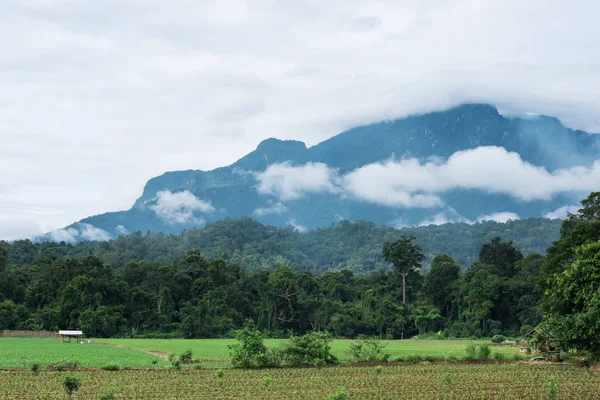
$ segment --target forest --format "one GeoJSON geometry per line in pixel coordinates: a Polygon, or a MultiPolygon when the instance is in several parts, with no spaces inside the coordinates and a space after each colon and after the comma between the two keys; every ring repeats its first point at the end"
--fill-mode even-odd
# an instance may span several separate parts
{"type": "MultiPolygon", "coordinates": [[[[538,325],[552,331],[571,348],[594,351],[600,349],[597,329],[600,258],[600,193],[593,193],[582,202],[582,208],[562,223],[560,238],[549,247],[545,255],[534,253],[524,256],[514,242],[495,237],[481,246],[477,259],[465,270],[448,254],[436,255],[425,273],[420,269],[426,256],[414,237],[403,235],[379,248],[380,259],[390,267],[358,275],[349,270],[315,272],[296,270],[283,263],[273,268],[253,271],[221,258],[207,258],[197,250],[190,250],[174,262],[131,261],[122,266],[110,266],[96,255],[74,257],[55,251],[42,251],[26,264],[11,264],[12,244],[0,245],[0,329],[52,330],[74,328],[81,329],[90,337],[170,337],[193,338],[229,337],[235,330],[251,324],[272,337],[282,337],[314,331],[328,331],[335,337],[353,338],[362,335],[397,339],[418,335],[436,337],[487,337],[498,335],[516,336],[538,325]]],[[[61,244],[54,248],[72,251],[78,248],[61,244]]]]}
{"type": "Polygon", "coordinates": [[[119,268],[131,261],[143,261],[171,264],[180,260],[191,250],[198,250],[205,259],[222,259],[248,272],[256,272],[272,269],[282,264],[287,265],[297,271],[319,274],[328,271],[350,270],[357,275],[364,275],[376,270],[389,270],[391,265],[380,257],[384,242],[392,242],[403,236],[414,236],[416,244],[420,245],[425,257],[422,270],[427,271],[434,257],[443,254],[449,255],[464,269],[477,260],[481,246],[496,237],[509,241],[513,241],[523,254],[544,253],[546,248],[559,238],[562,221],[539,218],[533,218],[500,223],[489,221],[473,224],[459,223],[395,229],[365,221],[350,222],[345,220],[328,227],[300,233],[295,227],[280,228],[262,224],[248,217],[237,219],[227,219],[207,224],[205,228],[185,231],[178,235],[166,235],[162,233],[136,232],[107,242],[82,242],[75,244],[22,240],[5,244],[8,250],[8,266],[30,265],[37,259],[52,256],[81,259],[93,254],[108,266],[119,268]]]}

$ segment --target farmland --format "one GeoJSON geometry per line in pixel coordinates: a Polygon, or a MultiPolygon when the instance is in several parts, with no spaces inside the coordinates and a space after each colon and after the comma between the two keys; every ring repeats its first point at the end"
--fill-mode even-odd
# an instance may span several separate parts
{"type": "MultiPolygon", "coordinates": [[[[413,399],[454,398],[467,399],[498,398],[519,399],[542,398],[546,395],[551,377],[555,378],[557,398],[570,399],[585,399],[596,398],[600,392],[600,379],[579,368],[571,366],[524,364],[520,363],[504,364],[427,363],[415,365],[388,365],[383,367],[379,374],[374,366],[349,367],[250,370],[226,370],[222,378],[218,378],[214,369],[187,369],[181,372],[170,369],[129,370],[116,372],[83,370],[77,373],[82,377],[82,387],[73,398],[97,398],[100,393],[112,387],[117,389],[117,398],[176,399],[324,399],[335,392],[338,386],[344,386],[349,399],[413,399]]],[[[35,376],[26,370],[0,370],[0,399],[35,399],[39,398],[62,399],[66,396],[61,386],[62,372],[43,372],[35,376]]]]}
{"type": "Polygon", "coordinates": [[[63,360],[77,361],[80,367],[89,368],[99,368],[111,364],[117,364],[123,367],[150,367],[168,364],[157,357],[139,351],[108,346],[100,344],[90,344],[62,343],[57,339],[23,338],[1,338],[0,343],[0,368],[26,368],[33,363],[38,363],[44,366],[63,360]],[[151,363],[156,359],[156,364],[151,363]]]}
{"type": "MultiPolygon", "coordinates": [[[[123,346],[127,348],[158,352],[180,354],[187,350],[192,350],[194,358],[198,359],[211,366],[224,367],[229,366],[229,350],[227,346],[236,342],[234,339],[197,339],[193,340],[177,339],[101,339],[101,343],[123,346]]],[[[407,340],[397,341],[383,341],[386,343],[385,352],[390,354],[390,360],[407,360],[418,357],[425,359],[431,359],[444,360],[450,358],[459,358],[463,356],[466,345],[470,343],[478,344],[490,342],[483,340],[474,341],[468,340],[407,340]]],[[[342,361],[349,361],[348,351],[351,340],[335,340],[331,342],[332,353],[342,361]]],[[[494,348],[494,351],[502,353],[505,358],[513,358],[519,355],[519,348],[503,347],[505,348],[494,348]]],[[[279,346],[284,343],[285,339],[265,339],[265,345],[270,348],[279,346]]]]}

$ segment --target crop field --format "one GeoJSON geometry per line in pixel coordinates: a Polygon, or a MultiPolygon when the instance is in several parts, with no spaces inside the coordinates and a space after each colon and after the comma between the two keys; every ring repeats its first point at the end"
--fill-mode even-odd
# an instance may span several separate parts
{"type": "Polygon", "coordinates": [[[139,351],[114,347],[101,344],[91,344],[63,343],[58,339],[24,338],[0,338],[0,368],[26,368],[34,362],[44,366],[63,360],[77,361],[80,367],[99,368],[111,364],[117,364],[123,367],[155,367],[168,365],[168,363],[158,357],[139,351]],[[152,364],[154,359],[157,364],[152,364]]]}
{"type": "MultiPolygon", "coordinates": [[[[178,399],[326,399],[342,385],[349,399],[437,399],[443,398],[464,399],[545,399],[553,379],[557,399],[589,399],[598,398],[600,393],[600,379],[583,369],[572,366],[527,364],[523,363],[502,364],[454,363],[426,363],[421,364],[388,365],[378,370],[372,366],[348,367],[248,370],[225,370],[221,378],[214,369],[187,369],[181,372],[171,369],[128,370],[115,372],[82,370],[76,373],[82,377],[81,389],[72,396],[77,399],[95,399],[103,392],[111,388],[116,389],[116,398],[178,399]]],[[[45,372],[35,375],[25,370],[2,370],[0,374],[0,399],[62,399],[66,397],[61,385],[62,372],[45,372]]]]}
{"type": "MultiPolygon", "coordinates": [[[[202,361],[209,366],[224,367],[229,365],[229,352],[228,345],[236,343],[235,339],[193,339],[189,340],[183,339],[100,339],[100,342],[148,351],[179,354],[187,350],[192,350],[194,358],[202,361]]],[[[489,343],[489,341],[454,340],[450,341],[442,340],[397,340],[395,341],[384,341],[387,345],[384,351],[390,354],[390,360],[409,360],[413,357],[417,357],[444,360],[451,357],[458,358],[464,356],[467,344],[471,343],[476,344],[489,343]]],[[[343,361],[350,361],[348,353],[351,340],[333,340],[331,344],[333,354],[343,361]]],[[[519,356],[519,349],[512,347],[493,347],[492,351],[502,353],[505,358],[512,359],[519,356]]],[[[285,339],[266,339],[265,344],[270,348],[279,346],[284,343],[285,339]]]]}

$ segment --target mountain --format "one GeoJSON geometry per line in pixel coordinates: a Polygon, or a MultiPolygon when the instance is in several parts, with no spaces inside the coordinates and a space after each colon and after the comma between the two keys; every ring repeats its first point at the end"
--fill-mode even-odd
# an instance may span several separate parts
{"type": "Polygon", "coordinates": [[[169,172],[148,181],[141,195],[131,209],[88,217],[60,232],[45,237],[60,240],[79,240],[114,237],[125,232],[146,231],[176,233],[228,217],[250,216],[263,223],[279,226],[294,226],[301,231],[325,226],[343,219],[372,221],[377,224],[399,227],[448,222],[474,222],[478,220],[539,217],[565,206],[575,204],[591,191],[587,186],[598,184],[594,163],[600,156],[600,136],[566,128],[555,118],[543,116],[528,118],[509,118],[501,115],[494,106],[480,104],[468,104],[445,110],[350,129],[310,148],[301,142],[269,139],[259,144],[257,149],[231,165],[208,171],[193,170],[169,172]]]}
{"type": "Polygon", "coordinates": [[[383,242],[396,240],[402,235],[412,235],[422,247],[426,257],[425,268],[436,255],[448,254],[465,268],[477,260],[481,246],[497,236],[506,241],[512,240],[524,254],[543,253],[560,235],[561,220],[555,219],[532,218],[500,223],[489,221],[474,224],[454,223],[408,228],[398,230],[365,221],[344,221],[304,233],[290,227],[281,228],[265,225],[247,217],[237,219],[225,219],[208,224],[203,228],[186,231],[178,235],[166,235],[162,233],[142,234],[138,232],[102,242],[80,242],[76,244],[47,242],[32,243],[29,239],[7,244],[9,266],[36,264],[38,260],[43,264],[49,260],[69,258],[81,259],[91,255],[99,257],[104,263],[118,269],[131,261],[142,261],[170,264],[182,259],[188,250],[197,250],[208,259],[222,258],[241,267],[247,271],[269,270],[283,264],[288,265],[299,271],[321,272],[348,269],[359,275],[378,269],[387,269],[390,264],[380,259],[383,242]]]}

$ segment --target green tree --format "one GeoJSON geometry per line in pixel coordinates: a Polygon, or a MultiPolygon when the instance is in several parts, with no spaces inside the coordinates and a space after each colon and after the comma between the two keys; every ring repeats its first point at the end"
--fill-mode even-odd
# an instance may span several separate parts
{"type": "Polygon", "coordinates": [[[450,316],[453,299],[453,289],[455,282],[460,278],[460,266],[454,262],[452,258],[446,255],[442,255],[434,258],[432,262],[431,268],[425,279],[425,293],[431,300],[434,306],[440,310],[442,316],[446,318],[450,316]]]}
{"type": "Polygon", "coordinates": [[[512,241],[506,242],[502,242],[500,237],[496,237],[489,243],[487,243],[482,246],[479,254],[479,261],[482,263],[492,267],[491,272],[503,277],[512,277],[515,273],[515,266],[518,261],[522,260],[523,256],[521,252],[516,248],[512,241]]]}
{"type": "Polygon", "coordinates": [[[406,304],[406,278],[411,271],[417,270],[421,267],[421,263],[424,259],[424,255],[420,246],[413,243],[416,237],[408,236],[402,236],[397,241],[384,243],[383,248],[383,259],[393,264],[396,271],[402,278],[402,298],[403,304],[406,304]]]}

